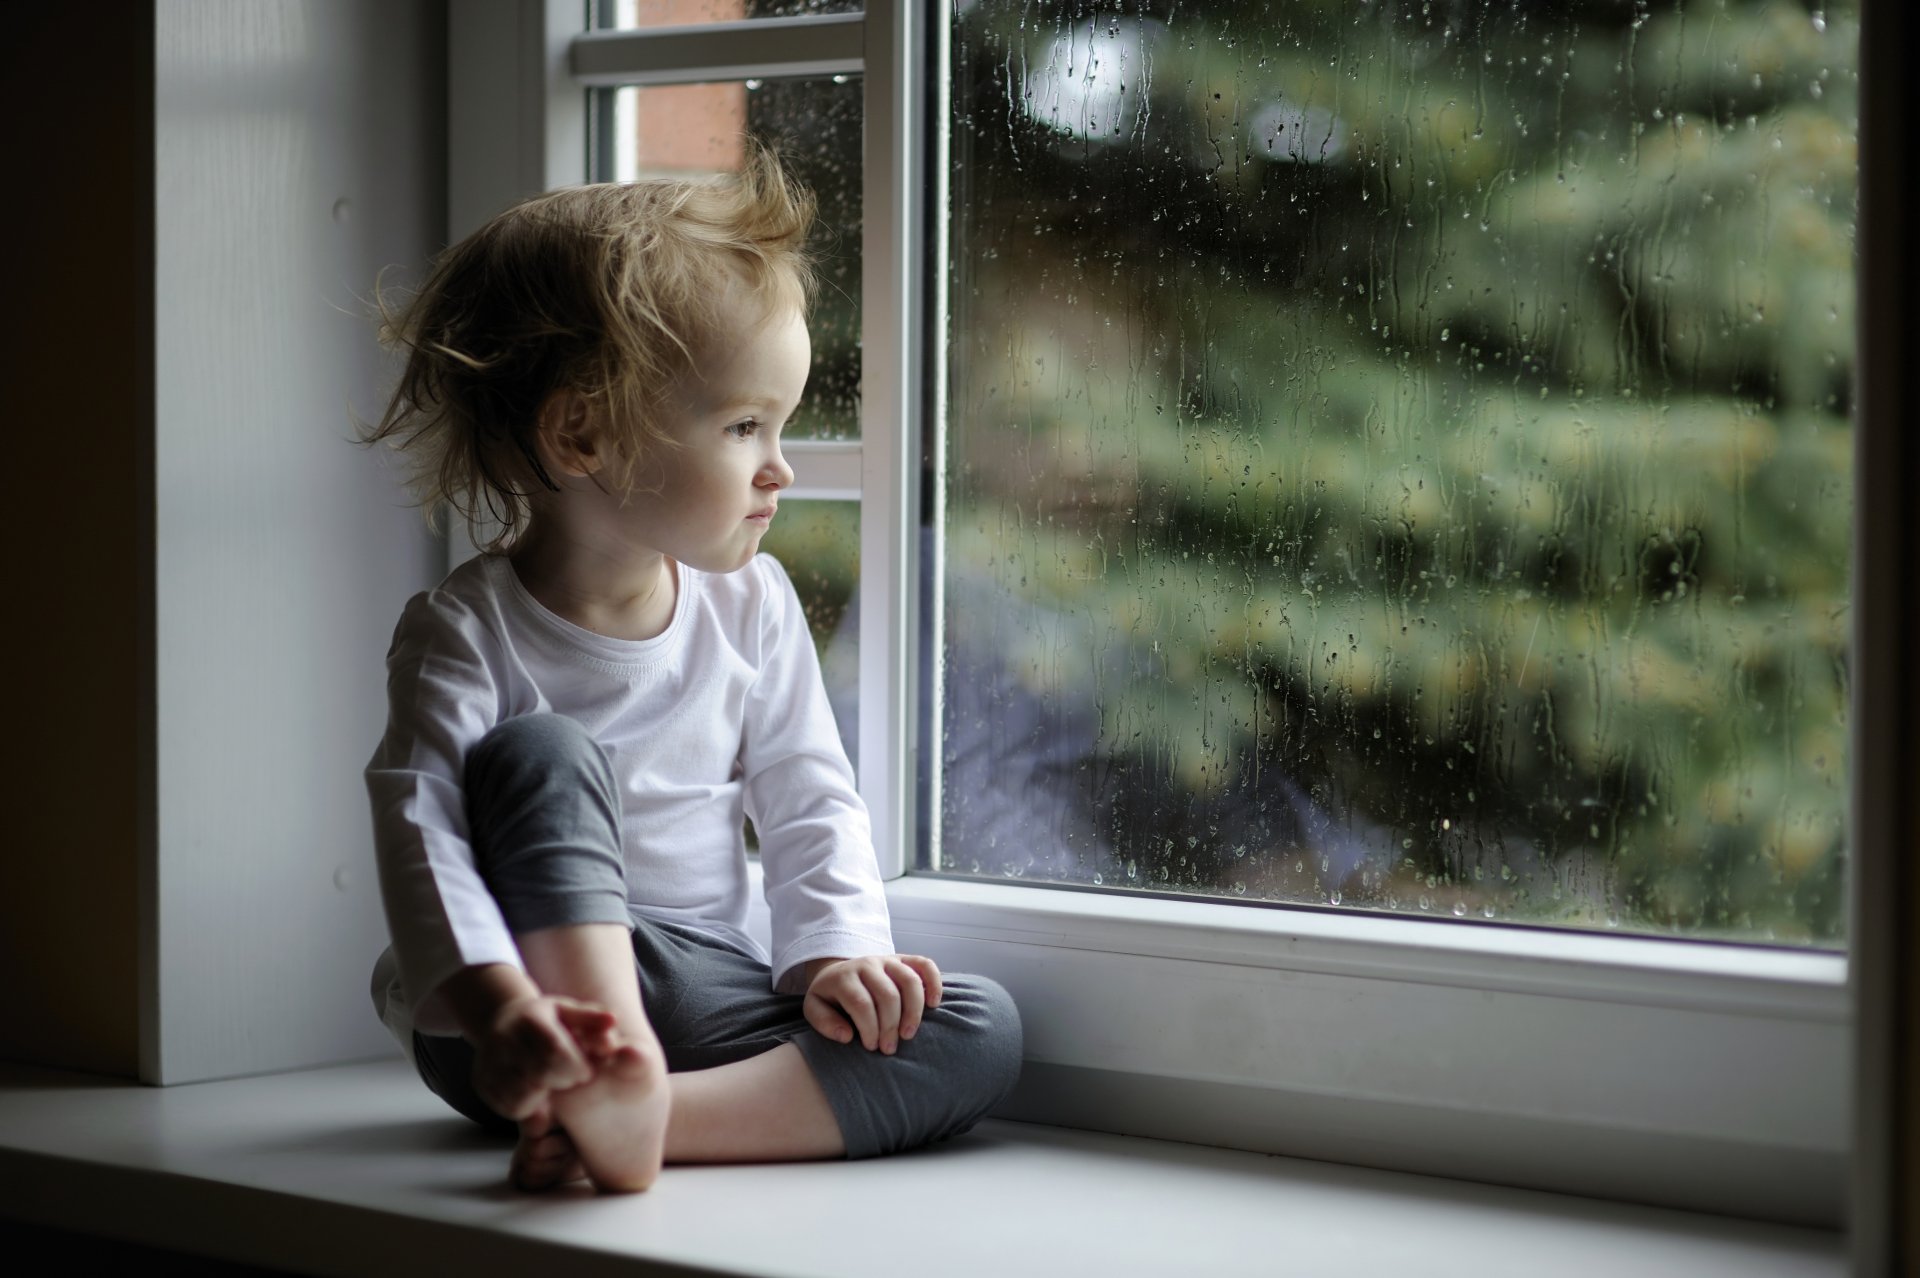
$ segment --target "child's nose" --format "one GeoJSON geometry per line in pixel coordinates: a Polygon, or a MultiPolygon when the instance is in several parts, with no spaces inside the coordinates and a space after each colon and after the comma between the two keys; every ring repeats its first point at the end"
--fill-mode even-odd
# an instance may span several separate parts
{"type": "Polygon", "coordinates": [[[761,479],[762,484],[782,489],[791,487],[794,482],[794,473],[784,457],[783,453],[776,444],[769,462],[763,469],[761,479]]]}

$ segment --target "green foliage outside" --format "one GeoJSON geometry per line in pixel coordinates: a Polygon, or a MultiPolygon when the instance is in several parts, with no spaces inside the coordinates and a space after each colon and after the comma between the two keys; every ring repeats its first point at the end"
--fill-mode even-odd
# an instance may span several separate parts
{"type": "Polygon", "coordinates": [[[966,5],[955,38],[947,555],[953,579],[988,588],[1025,620],[992,631],[1014,679],[1041,705],[1098,704],[1082,795],[1100,833],[1048,878],[1833,945],[1843,924],[1857,24],[1853,6],[1766,2],[1053,4],[966,5]],[[1329,883],[1310,845],[1258,836],[1280,776],[1309,795],[1371,854],[1352,878],[1329,883]]]}

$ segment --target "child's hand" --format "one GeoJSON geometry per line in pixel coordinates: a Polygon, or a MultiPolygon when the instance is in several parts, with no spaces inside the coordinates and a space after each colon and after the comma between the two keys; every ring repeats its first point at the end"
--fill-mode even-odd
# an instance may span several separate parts
{"type": "Polygon", "coordinates": [[[476,1038],[472,1082],[477,1095],[496,1112],[515,1121],[533,1117],[545,1110],[549,1094],[582,1085],[594,1079],[598,1065],[615,1051],[614,1015],[598,1005],[560,996],[537,995],[514,1000],[501,1007],[483,1034],[476,1038]]]}
{"type": "Polygon", "coordinates": [[[912,1038],[919,1028],[925,1009],[939,1006],[942,988],[938,966],[930,959],[914,955],[889,955],[837,960],[815,960],[807,965],[808,988],[803,1007],[804,1018],[822,1035],[840,1043],[851,1042],[856,1031],[864,1048],[894,1055],[900,1042],[912,1038]]]}

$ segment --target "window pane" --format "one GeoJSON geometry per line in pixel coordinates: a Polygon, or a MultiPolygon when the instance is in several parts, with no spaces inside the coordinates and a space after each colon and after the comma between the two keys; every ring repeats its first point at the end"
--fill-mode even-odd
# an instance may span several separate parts
{"type": "Polygon", "coordinates": [[[695,177],[739,171],[751,137],[778,150],[793,177],[814,192],[820,216],[811,245],[821,283],[810,324],[814,359],[806,395],[786,433],[789,438],[850,438],[859,436],[862,147],[863,93],[859,76],[840,75],[817,80],[760,80],[663,86],[630,86],[594,92],[596,178],[622,182],[658,176],[695,177]]]}
{"type": "MultiPolygon", "coordinates": [[[[798,500],[784,502],[760,548],[778,559],[792,580],[806,615],[843,746],[857,767],[858,701],[858,624],[859,502],[798,500]]],[[[743,826],[749,852],[759,854],[757,835],[749,818],[743,826]]]]}
{"type": "Polygon", "coordinates": [[[1071,5],[979,0],[959,7],[952,44],[953,180],[940,870],[1056,882],[1573,926],[1835,946],[1844,926],[1857,6],[1711,0],[1501,6],[1376,3],[1071,5]]]}
{"type": "Polygon", "coordinates": [[[626,29],[724,22],[755,18],[854,13],[863,12],[863,0],[595,0],[595,25],[605,28],[626,29]]]}
{"type": "Polygon", "coordinates": [[[856,591],[858,579],[860,523],[858,501],[784,500],[760,548],[780,560],[802,601],[820,661],[828,693],[849,758],[857,761],[858,657],[859,608],[856,591]]]}

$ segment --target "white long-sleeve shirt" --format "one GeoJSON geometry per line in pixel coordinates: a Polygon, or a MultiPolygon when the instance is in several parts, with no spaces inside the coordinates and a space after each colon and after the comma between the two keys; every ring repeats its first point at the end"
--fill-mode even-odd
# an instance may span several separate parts
{"type": "Polygon", "coordinates": [[[679,595],[667,630],[649,641],[619,641],[576,627],[534,601],[504,557],[476,556],[405,608],[389,651],[389,722],[367,772],[380,881],[393,948],[381,968],[397,973],[386,1017],[390,1029],[446,1033],[458,1028],[436,990],[466,966],[498,962],[522,966],[516,945],[476,868],[468,837],[461,782],[466,751],[495,724],[524,714],[554,712],[579,721],[611,757],[621,802],[629,903],[645,917],[691,925],[757,954],[771,964],[774,989],[799,993],[800,965],[816,958],[892,953],[890,925],[865,810],[835,728],[799,599],[777,560],[762,554],[738,572],[717,576],[678,566],[679,595]],[[758,837],[773,941],[771,955],[745,930],[750,895],[742,816],[751,816],[758,837]]]}

